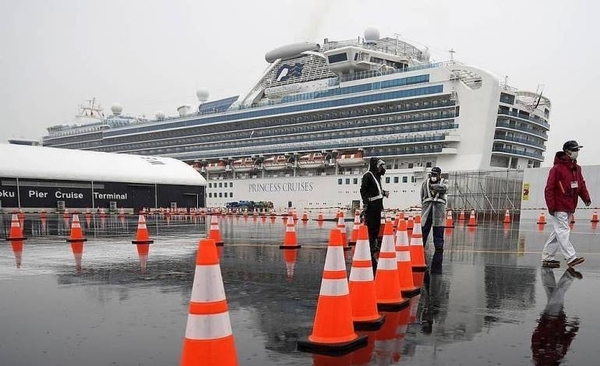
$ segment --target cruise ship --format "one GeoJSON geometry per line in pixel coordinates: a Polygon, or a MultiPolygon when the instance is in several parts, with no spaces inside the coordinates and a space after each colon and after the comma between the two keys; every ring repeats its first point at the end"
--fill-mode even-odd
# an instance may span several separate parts
{"type": "Polygon", "coordinates": [[[84,106],[79,116],[86,121],[50,127],[41,144],[51,147],[170,157],[180,159],[194,166],[207,179],[206,200],[208,207],[224,207],[231,201],[271,201],[275,209],[287,208],[312,209],[359,206],[361,178],[371,157],[383,158],[388,168],[382,186],[391,192],[385,208],[407,208],[419,204],[420,185],[432,166],[440,166],[444,172],[503,170],[515,170],[541,166],[548,136],[551,101],[539,91],[521,90],[508,85],[506,81],[485,70],[455,61],[433,62],[427,50],[395,37],[382,37],[376,29],[368,28],[362,37],[343,41],[324,39],[322,44],[305,42],[285,45],[264,54],[268,67],[247,94],[209,101],[207,90],[197,90],[198,106],[180,105],[174,117],[158,111],[153,119],[125,116],[119,103],[112,106],[110,115],[106,116],[94,101],[84,106]]]}

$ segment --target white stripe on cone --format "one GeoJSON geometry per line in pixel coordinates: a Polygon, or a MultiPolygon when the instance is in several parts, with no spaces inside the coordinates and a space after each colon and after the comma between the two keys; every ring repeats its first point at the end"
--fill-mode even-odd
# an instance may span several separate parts
{"type": "Polygon", "coordinates": [[[321,284],[320,295],[325,296],[340,296],[349,295],[349,289],[348,282],[346,278],[340,279],[323,279],[321,284]]]}
{"type": "Polygon", "coordinates": [[[185,337],[188,339],[194,339],[201,340],[222,338],[227,336],[232,335],[232,330],[228,311],[222,313],[207,315],[189,314],[186,327],[185,337]]]}
{"type": "Polygon", "coordinates": [[[324,269],[326,271],[335,271],[346,270],[343,248],[342,246],[329,246],[328,249],[324,269]]]}
{"type": "Polygon", "coordinates": [[[350,275],[349,280],[353,282],[363,282],[374,281],[374,279],[372,267],[352,267],[350,275]]]}
{"type": "Polygon", "coordinates": [[[218,263],[213,265],[197,265],[195,270],[192,291],[191,298],[191,302],[201,303],[202,302],[208,302],[221,301],[226,299],[220,268],[218,263]],[[212,286],[207,286],[206,282],[213,284],[212,286]]]}

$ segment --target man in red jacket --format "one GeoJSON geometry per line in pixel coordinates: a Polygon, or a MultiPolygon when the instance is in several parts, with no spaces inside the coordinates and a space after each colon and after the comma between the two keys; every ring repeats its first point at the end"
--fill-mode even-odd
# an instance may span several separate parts
{"type": "Polygon", "coordinates": [[[553,217],[552,222],[554,228],[546,242],[542,254],[542,267],[559,268],[561,263],[554,258],[559,247],[569,268],[584,262],[584,258],[577,256],[574,248],[569,239],[570,233],[569,223],[576,208],[579,196],[587,207],[592,203],[582,173],[581,168],[576,161],[579,151],[582,147],[574,139],[564,143],[563,150],[556,153],[553,167],[550,169],[545,190],[545,198],[549,213],[553,217]]]}

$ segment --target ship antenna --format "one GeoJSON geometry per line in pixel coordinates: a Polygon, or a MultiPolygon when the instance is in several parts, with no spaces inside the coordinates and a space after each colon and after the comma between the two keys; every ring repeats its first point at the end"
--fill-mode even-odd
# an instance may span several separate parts
{"type": "Polygon", "coordinates": [[[456,52],[453,48],[448,51],[450,54],[450,61],[453,62],[454,62],[454,53],[456,52]]]}

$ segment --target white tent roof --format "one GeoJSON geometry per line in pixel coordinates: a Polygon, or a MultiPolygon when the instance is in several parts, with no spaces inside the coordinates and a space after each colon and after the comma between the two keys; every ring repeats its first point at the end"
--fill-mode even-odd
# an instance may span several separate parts
{"type": "Polygon", "coordinates": [[[155,184],[190,185],[206,185],[206,180],[193,168],[184,162],[171,158],[86,151],[35,146],[28,146],[8,144],[0,144],[0,177],[10,177],[24,179],[38,179],[119,182],[155,184]]]}

